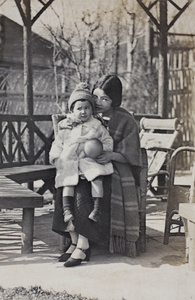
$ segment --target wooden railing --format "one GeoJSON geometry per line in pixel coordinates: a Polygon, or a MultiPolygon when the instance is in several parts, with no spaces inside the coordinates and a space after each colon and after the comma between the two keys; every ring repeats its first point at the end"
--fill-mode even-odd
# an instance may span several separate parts
{"type": "MultiPolygon", "coordinates": [[[[36,164],[49,164],[49,153],[52,142],[54,137],[51,115],[35,115],[31,117],[24,115],[12,115],[0,114],[0,168],[36,164]]],[[[160,117],[157,115],[148,115],[134,114],[134,116],[138,124],[140,120],[143,116],[147,117],[158,118],[160,117]]],[[[179,141],[175,148],[182,145],[182,142],[179,141]]],[[[182,156],[181,161],[183,164],[184,159],[182,156]]]]}
{"type": "MultiPolygon", "coordinates": [[[[35,115],[31,117],[24,115],[18,115],[0,114],[0,168],[26,165],[33,164],[49,164],[49,151],[54,137],[52,120],[50,115],[35,115]]],[[[143,115],[134,115],[138,123],[143,115]]],[[[146,117],[156,117],[152,115],[146,117]]]]}
{"type": "Polygon", "coordinates": [[[0,168],[5,167],[20,166],[28,164],[49,164],[49,152],[53,138],[53,128],[50,115],[38,115],[31,117],[24,115],[0,115],[0,168]]]}

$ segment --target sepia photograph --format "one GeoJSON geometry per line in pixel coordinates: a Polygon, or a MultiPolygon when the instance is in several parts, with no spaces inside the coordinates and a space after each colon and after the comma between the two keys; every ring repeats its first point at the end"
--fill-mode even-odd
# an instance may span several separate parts
{"type": "Polygon", "coordinates": [[[0,300],[191,300],[195,299],[195,82],[195,0],[0,0],[0,300]]]}

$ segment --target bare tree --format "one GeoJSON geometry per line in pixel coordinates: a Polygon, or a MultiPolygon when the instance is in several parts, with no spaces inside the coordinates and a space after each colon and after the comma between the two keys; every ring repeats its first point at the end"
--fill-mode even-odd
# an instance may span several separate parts
{"type": "MultiPolygon", "coordinates": [[[[113,26],[111,22],[107,25],[107,29],[104,28],[103,23],[105,16],[113,12],[94,10],[96,11],[83,10],[81,16],[76,16],[72,21],[71,25],[66,23],[66,21],[61,19],[59,14],[58,14],[53,10],[58,21],[59,26],[55,29],[51,26],[47,24],[44,24],[51,36],[53,41],[53,58],[55,82],[56,98],[56,103],[59,107],[60,101],[58,94],[58,86],[59,70],[65,83],[64,87],[68,93],[74,84],[79,81],[85,81],[90,84],[104,73],[109,71],[113,63],[115,56],[115,51],[118,40],[113,42],[113,39],[110,35],[110,31],[113,26]]],[[[112,29],[113,33],[114,29],[112,29]]]]}

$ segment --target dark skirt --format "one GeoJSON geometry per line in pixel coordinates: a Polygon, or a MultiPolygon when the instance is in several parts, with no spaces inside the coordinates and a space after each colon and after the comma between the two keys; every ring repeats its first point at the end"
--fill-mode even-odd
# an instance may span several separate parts
{"type": "MultiPolygon", "coordinates": [[[[75,189],[74,206],[74,219],[73,223],[75,227],[74,231],[84,236],[94,243],[109,250],[110,223],[110,205],[111,183],[111,176],[105,176],[103,181],[104,187],[104,196],[102,200],[102,210],[100,222],[96,223],[90,220],[88,217],[93,208],[93,203],[91,193],[91,184],[86,180],[81,179],[78,185],[75,189]]],[[[56,194],[54,215],[53,219],[52,230],[63,236],[70,237],[67,226],[67,223],[64,223],[62,204],[62,188],[58,188],[56,194]]]]}

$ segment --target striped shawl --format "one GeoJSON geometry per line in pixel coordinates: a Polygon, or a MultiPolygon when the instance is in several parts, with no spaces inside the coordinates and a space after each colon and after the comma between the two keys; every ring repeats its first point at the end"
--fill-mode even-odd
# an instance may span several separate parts
{"type": "Polygon", "coordinates": [[[137,190],[135,182],[139,176],[139,173],[141,165],[141,155],[139,135],[138,127],[132,115],[131,115],[125,110],[121,108],[114,108],[113,116],[111,118],[108,124],[110,134],[114,141],[114,151],[122,154],[127,159],[128,163],[125,164],[114,162],[114,174],[112,175],[111,214],[110,250],[114,252],[123,254],[129,256],[134,256],[133,253],[136,253],[135,248],[135,243],[139,236],[139,223],[138,200],[137,190]]]}

